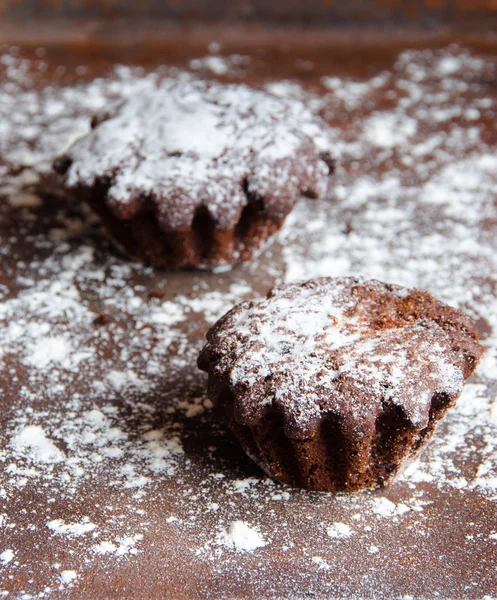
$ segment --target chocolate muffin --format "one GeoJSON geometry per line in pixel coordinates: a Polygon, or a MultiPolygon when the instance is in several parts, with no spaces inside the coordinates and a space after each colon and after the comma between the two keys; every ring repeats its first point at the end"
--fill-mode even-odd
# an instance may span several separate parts
{"type": "Polygon", "coordinates": [[[197,81],[182,77],[166,80],[151,90],[134,96],[120,106],[94,118],[91,131],[54,162],[54,169],[64,176],[64,186],[77,197],[90,203],[118,242],[129,252],[154,265],[172,268],[188,266],[209,267],[249,260],[282,225],[285,218],[301,196],[318,197],[325,193],[333,163],[329,150],[331,144],[328,126],[297,100],[280,98],[242,85],[197,81]]]}
{"type": "Polygon", "coordinates": [[[417,453],[433,433],[437,423],[461,393],[464,382],[474,371],[483,352],[470,319],[457,310],[440,302],[427,292],[356,278],[324,278],[275,288],[264,299],[242,303],[231,310],[211,328],[198,362],[200,368],[209,373],[209,398],[226,414],[229,424],[247,453],[271,476],[288,484],[314,490],[349,491],[386,485],[397,473],[406,460],[417,453]]]}

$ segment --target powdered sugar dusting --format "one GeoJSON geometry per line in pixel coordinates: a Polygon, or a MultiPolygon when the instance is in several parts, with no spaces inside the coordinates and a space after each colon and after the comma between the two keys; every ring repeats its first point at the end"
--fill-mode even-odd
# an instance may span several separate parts
{"type": "Polygon", "coordinates": [[[267,212],[276,219],[285,216],[303,193],[321,196],[326,191],[329,169],[320,158],[320,152],[332,150],[326,135],[326,125],[297,100],[291,99],[287,101],[243,85],[208,84],[184,77],[171,80],[167,79],[146,93],[137,94],[97,125],[88,136],[75,143],[67,152],[72,162],[67,173],[67,185],[92,187],[102,180],[108,183],[107,202],[121,218],[129,218],[140,210],[146,198],[154,204],[159,222],[165,230],[190,228],[197,207],[205,206],[221,230],[232,229],[239,220],[249,193],[264,199],[267,212]]]}
{"type": "Polygon", "coordinates": [[[77,573],[73,570],[65,570],[61,572],[60,577],[62,583],[64,584],[68,584],[70,583],[77,578],[77,573]]]}
{"type": "Polygon", "coordinates": [[[83,535],[92,531],[96,528],[95,524],[88,522],[88,519],[82,519],[82,523],[66,523],[61,519],[57,519],[47,522],[47,527],[53,531],[58,534],[67,535],[71,535],[78,536],[83,535]]]}
{"type": "Polygon", "coordinates": [[[227,531],[221,533],[217,540],[217,542],[230,548],[234,548],[239,551],[251,552],[260,547],[264,547],[266,543],[260,534],[248,524],[243,521],[238,520],[231,523],[227,531]]]}
{"type": "Polygon", "coordinates": [[[257,302],[247,302],[234,309],[213,332],[204,351],[207,361],[213,374],[228,374],[235,397],[236,410],[241,423],[253,425],[261,418],[267,405],[274,404],[282,410],[288,435],[309,435],[321,418],[330,413],[346,415],[354,421],[354,430],[366,421],[368,416],[381,413],[385,402],[390,400],[402,408],[404,414],[420,429],[426,427],[433,396],[438,393],[457,398],[464,383],[462,356],[452,350],[454,343],[450,333],[443,330],[429,314],[405,316],[401,321],[397,316],[401,301],[412,294],[404,288],[388,288],[376,281],[368,282],[353,278],[321,279],[305,284],[283,286],[272,291],[268,298],[257,302]],[[354,395],[346,398],[341,390],[345,380],[354,390],[354,395]],[[398,320],[390,326],[379,328],[373,324],[387,318],[398,320]],[[366,300],[357,291],[363,289],[366,300]]]}
{"type": "Polygon", "coordinates": [[[389,148],[403,144],[409,141],[416,132],[417,128],[417,120],[407,117],[403,112],[397,115],[389,113],[380,113],[369,118],[364,127],[364,138],[372,144],[382,148],[389,148]]]}
{"type": "Polygon", "coordinates": [[[3,566],[5,566],[13,560],[14,556],[14,551],[11,549],[7,549],[0,553],[0,562],[1,560],[3,566]]]}
{"type": "Polygon", "coordinates": [[[12,446],[14,450],[20,454],[26,454],[36,463],[56,463],[63,460],[63,454],[53,443],[46,435],[42,427],[33,425],[29,425],[19,430],[14,437],[12,441],[12,446]]]}
{"type": "Polygon", "coordinates": [[[347,538],[354,533],[351,527],[344,523],[336,522],[326,529],[327,533],[330,538],[335,539],[347,538]]]}
{"type": "Polygon", "coordinates": [[[49,169],[52,159],[88,130],[91,113],[153,86],[170,70],[159,69],[150,75],[122,66],[102,78],[69,86],[60,81],[39,90],[32,83],[38,65],[13,51],[2,55],[0,160],[1,186],[9,201],[0,203],[1,270],[0,293],[1,434],[0,457],[0,591],[15,596],[59,597],[62,593],[102,595],[92,587],[96,582],[124,596],[146,584],[159,596],[176,580],[183,593],[215,597],[220,585],[227,596],[295,597],[299,589],[319,597],[479,597],[495,595],[495,499],[497,495],[496,402],[497,329],[494,141],[489,123],[495,118],[494,60],[456,47],[447,50],[402,52],[391,66],[377,73],[352,76],[329,67],[323,87],[303,88],[296,82],[269,81],[270,93],[296,98],[334,123],[334,150],[340,154],[333,196],[326,202],[306,200],[298,204],[278,241],[255,264],[225,274],[157,273],[116,256],[94,216],[87,211],[35,191],[32,184],[49,169]],[[275,283],[352,273],[426,290],[474,316],[487,349],[476,379],[471,380],[425,453],[389,491],[334,496],[289,489],[264,477],[243,454],[213,412],[205,394],[205,379],[194,365],[207,328],[235,303],[264,294],[275,283]],[[241,519],[268,544],[247,553],[215,542],[217,537],[241,519]],[[376,145],[363,136],[371,122],[384,126],[393,110],[398,125],[404,114],[418,124],[388,145],[376,145]],[[68,355],[48,353],[44,363],[43,344],[52,338],[67,345],[68,355]],[[331,538],[326,529],[341,522],[355,532],[347,537],[331,538]],[[150,576],[133,579],[135,571],[150,576]]]}

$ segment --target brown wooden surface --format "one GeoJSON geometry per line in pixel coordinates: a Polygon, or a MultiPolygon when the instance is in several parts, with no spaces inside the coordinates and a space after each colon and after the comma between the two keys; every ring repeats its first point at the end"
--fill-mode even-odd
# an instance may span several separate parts
{"type": "MultiPolygon", "coordinates": [[[[69,495],[56,467],[52,478],[28,478],[26,484],[10,487],[0,506],[7,519],[0,531],[0,550],[14,548],[16,557],[0,570],[0,588],[13,597],[100,598],[258,598],[358,597],[477,598],[495,596],[497,545],[489,536],[496,531],[496,501],[479,491],[429,482],[402,481],[386,491],[340,496],[293,491],[269,482],[240,450],[238,444],[211,410],[188,418],[178,402],[203,397],[206,377],[195,368],[195,358],[212,317],[197,311],[179,325],[179,334],[160,355],[162,370],[152,391],[144,392],[131,388],[121,395],[93,392],[92,381],[105,380],[111,369],[132,367],[144,379],[151,350],[162,343],[155,332],[140,328],[136,314],[127,314],[121,302],[128,288],[152,308],[164,300],[205,298],[206,293],[229,293],[231,284],[246,286],[236,297],[251,297],[267,291],[290,268],[283,258],[286,246],[292,244],[296,255],[312,263],[315,234],[297,222],[286,237],[272,246],[257,263],[222,274],[189,272],[173,274],[146,269],[118,255],[97,223],[71,202],[48,192],[48,182],[38,187],[44,202],[33,208],[18,208],[5,194],[0,203],[1,283],[7,298],[15,298],[47,278],[56,281],[64,271],[64,256],[77,257],[80,247],[92,248],[93,260],[74,275],[82,303],[96,316],[105,312],[112,320],[104,325],[87,324],[87,343],[91,346],[106,327],[111,337],[100,344],[101,359],[69,372],[60,371],[61,389],[54,393],[50,385],[51,369],[32,379],[19,357],[8,355],[2,362],[0,405],[1,482],[10,486],[10,441],[23,418],[42,424],[64,450],[64,423],[72,423],[92,409],[113,405],[113,423],[129,436],[128,454],[105,462],[105,470],[97,466],[69,495]],[[168,436],[178,432],[186,455],[177,461],[175,476],[145,472],[152,479],[143,496],[136,498],[136,489],[108,485],[119,469],[138,450],[145,430],[163,428],[168,436]],[[92,539],[57,535],[47,529],[48,519],[76,522],[87,516],[101,534],[98,541],[140,532],[137,556],[98,555],[90,550],[92,539]],[[251,554],[224,550],[222,555],[196,553],[232,520],[240,518],[256,524],[271,543],[251,554]],[[371,510],[383,496],[397,505],[418,506],[402,515],[385,518],[371,510]],[[87,275],[103,267],[118,304],[112,309],[98,285],[87,275]],[[324,530],[335,521],[352,524],[356,534],[344,540],[329,539],[324,530]],[[75,570],[79,577],[69,585],[60,585],[59,574],[62,569],[75,570]],[[125,269],[122,283],[109,281],[111,272],[125,269]],[[232,483],[252,478],[244,495],[232,483]],[[128,364],[121,356],[122,348],[132,349],[128,364]],[[311,558],[320,556],[330,568],[321,568],[311,558]],[[81,395],[79,409],[72,404],[75,392],[81,395]],[[161,300],[153,297],[158,288],[165,291],[161,300]],[[67,247],[61,248],[56,229],[67,247]],[[172,514],[178,522],[165,521],[172,514]]],[[[256,85],[289,78],[320,95],[325,93],[320,76],[336,76],[359,84],[383,72],[392,73],[399,48],[356,51],[298,49],[271,47],[256,52],[241,78],[256,85]]],[[[157,64],[184,65],[199,52],[185,43],[165,52],[140,50],[116,57],[116,49],[101,54],[48,49],[46,70],[33,77],[38,91],[50,83],[70,86],[78,79],[110,74],[114,60],[155,69],[157,64]],[[55,70],[64,63],[65,73],[55,70]]],[[[370,226],[380,227],[385,198],[372,196],[369,205],[354,209],[345,198],[332,196],[321,202],[305,201],[297,215],[321,218],[327,228],[353,232],[368,207],[372,212],[370,226]]],[[[352,111],[339,102],[322,112],[352,142],[360,133],[360,124],[376,110],[391,110],[394,103],[388,93],[396,77],[379,89],[369,89],[360,105],[352,111]]],[[[335,184],[340,187],[368,175],[393,174],[411,178],[397,151],[388,157],[372,148],[359,162],[344,157],[335,184]]],[[[456,102],[464,104],[482,96],[496,100],[495,59],[486,53],[487,74],[461,73],[461,78],[474,84],[456,102]]],[[[461,455],[459,470],[448,478],[464,477],[471,481],[480,462],[484,437],[470,432],[465,444],[453,450],[461,455]]],[[[435,227],[431,217],[410,221],[410,200],[395,205],[420,238],[435,227]]],[[[407,260],[416,260],[416,248],[395,258],[395,242],[389,241],[399,274],[407,260]]],[[[496,142],[495,119],[482,115],[490,149],[496,142]]],[[[71,318],[57,321],[58,332],[77,335],[71,318]]],[[[429,452],[437,452],[450,428],[450,417],[429,452]]],[[[444,78],[426,83],[426,93],[439,93],[444,78]]],[[[483,291],[493,280],[490,272],[485,284],[477,271],[473,283],[483,291]]],[[[484,340],[492,333],[482,315],[479,325],[484,340]]],[[[447,149],[459,160],[475,149],[447,149]]],[[[412,58],[430,65],[438,54],[412,58]]],[[[495,239],[496,220],[484,225],[495,239]]],[[[4,159],[13,150],[2,146],[4,159]]],[[[420,129],[418,143],[428,134],[420,129]]],[[[27,319],[44,318],[28,312],[27,319]]]]}
{"type": "Polygon", "coordinates": [[[298,0],[264,2],[263,0],[237,1],[218,0],[207,2],[188,0],[165,2],[154,0],[135,2],[128,0],[81,0],[77,1],[35,0],[1,0],[0,7],[3,18],[14,22],[45,19],[101,19],[105,21],[139,19],[160,19],[175,22],[223,21],[227,22],[242,21],[252,21],[281,24],[286,23],[326,25],[330,26],[413,24],[432,28],[443,24],[457,23],[468,26],[468,19],[485,26],[484,17],[494,16],[497,9],[493,0],[315,0],[302,1],[298,0]]]}

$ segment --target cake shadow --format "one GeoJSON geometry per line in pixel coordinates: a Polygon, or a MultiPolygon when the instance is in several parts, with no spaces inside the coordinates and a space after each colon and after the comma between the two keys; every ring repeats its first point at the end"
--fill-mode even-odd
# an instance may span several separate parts
{"type": "Polygon", "coordinates": [[[202,468],[206,468],[210,471],[223,474],[227,478],[236,479],[257,478],[262,479],[266,477],[262,470],[246,455],[235,436],[226,425],[222,414],[215,409],[211,409],[202,414],[183,420],[182,438],[183,448],[187,457],[202,468]]]}

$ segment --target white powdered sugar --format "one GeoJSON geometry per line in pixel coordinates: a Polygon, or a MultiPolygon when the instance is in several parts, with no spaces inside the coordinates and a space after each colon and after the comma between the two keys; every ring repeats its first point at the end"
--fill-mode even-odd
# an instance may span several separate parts
{"type": "Polygon", "coordinates": [[[60,575],[60,579],[63,584],[68,584],[70,583],[77,578],[77,573],[73,570],[63,570],[60,575]]]}
{"type": "MultiPolygon", "coordinates": [[[[48,171],[55,156],[89,130],[90,117],[93,113],[130,94],[143,92],[157,83],[157,73],[146,77],[141,70],[117,66],[112,76],[106,79],[97,79],[86,83],[81,81],[75,86],[61,86],[57,72],[54,77],[54,83],[45,86],[39,91],[35,91],[32,86],[43,77],[45,61],[41,60],[34,62],[20,57],[18,49],[14,48],[0,56],[0,94],[2,101],[0,105],[0,174],[3,178],[2,185],[11,184],[11,175],[7,172],[10,165],[17,171],[21,168],[36,169],[37,173],[48,171]]],[[[21,180],[32,183],[33,173],[29,171],[21,172],[21,180]]]]}
{"type": "Polygon", "coordinates": [[[213,373],[228,373],[241,419],[255,423],[266,405],[274,403],[282,410],[286,425],[309,433],[319,417],[330,413],[345,414],[359,423],[373,413],[380,413],[389,400],[401,407],[407,417],[420,429],[426,426],[433,396],[438,393],[456,397],[461,391],[464,383],[462,357],[452,350],[453,343],[450,333],[445,332],[429,315],[412,316],[384,328],[374,327],[375,320],[397,318],[398,303],[412,293],[402,287],[390,289],[379,283],[350,278],[322,279],[310,284],[284,286],[273,290],[268,299],[243,304],[232,312],[221,329],[215,332],[208,345],[207,360],[210,353],[214,355],[213,373]],[[345,380],[355,393],[344,397],[341,387],[345,380]],[[376,303],[367,299],[374,294],[380,295],[376,303]],[[381,317],[377,311],[391,303],[381,317]],[[358,293],[362,288],[367,300],[358,293]]]}
{"type": "Polygon", "coordinates": [[[14,556],[14,551],[11,549],[7,549],[0,553],[0,562],[1,560],[3,566],[5,566],[13,560],[14,556]]]}
{"type": "Polygon", "coordinates": [[[406,143],[416,133],[417,127],[417,120],[407,117],[403,112],[397,115],[389,113],[381,113],[374,115],[367,120],[364,126],[364,138],[372,144],[382,148],[391,148],[406,143]]]}
{"type": "Polygon", "coordinates": [[[143,539],[143,534],[137,534],[120,538],[113,541],[103,541],[92,546],[93,552],[99,555],[111,554],[116,556],[137,555],[140,551],[134,546],[143,539]]]}
{"type": "Polygon", "coordinates": [[[88,519],[83,518],[81,523],[66,523],[61,519],[57,519],[47,522],[47,527],[56,533],[63,535],[78,536],[86,534],[92,531],[96,528],[96,524],[90,523],[88,519]]]}
{"type": "MultiPolygon", "coordinates": [[[[75,597],[120,588],[115,594],[164,594],[171,582],[180,582],[171,595],[224,596],[298,597],[298,590],[317,597],[492,597],[495,589],[497,466],[497,337],[495,195],[497,182],[492,126],[496,108],[494,63],[489,58],[458,48],[433,51],[405,51],[381,72],[353,77],[328,68],[322,87],[302,88],[296,81],[270,81],[267,86],[273,95],[295,98],[333,123],[333,149],[340,154],[331,196],[325,201],[304,200],[294,208],[277,242],[253,264],[225,273],[160,273],[116,255],[98,221],[88,210],[38,192],[32,185],[49,171],[51,160],[89,130],[90,113],[151,89],[171,71],[162,69],[150,73],[119,66],[101,78],[69,84],[36,85],[43,60],[26,60],[15,50],[0,56],[0,173],[3,198],[0,204],[0,403],[0,543],[1,596],[50,598],[71,592],[75,597]],[[206,398],[206,380],[195,364],[206,330],[235,303],[265,294],[271,286],[324,276],[347,276],[353,274],[426,290],[473,316],[487,351],[478,370],[418,461],[388,490],[336,496],[295,490],[268,479],[244,456],[206,398]]],[[[201,57],[198,71],[232,71],[234,61],[208,61],[201,57]]],[[[301,314],[293,327],[319,335],[316,325],[301,314]]],[[[352,341],[341,332],[328,338],[337,347],[352,341]]]]}
{"type": "Polygon", "coordinates": [[[204,206],[221,229],[230,229],[239,221],[248,193],[264,199],[270,215],[282,217],[304,192],[320,196],[326,191],[328,168],[320,158],[320,151],[331,151],[331,142],[326,136],[326,126],[302,103],[294,99],[287,101],[243,85],[222,85],[197,81],[185,76],[177,79],[166,79],[148,92],[136,94],[67,151],[72,163],[67,173],[68,187],[80,185],[91,187],[103,179],[109,182],[107,198],[114,211],[123,219],[135,214],[147,197],[154,203],[159,221],[165,230],[190,228],[197,207],[204,206]]]}
{"type": "Polygon", "coordinates": [[[354,534],[354,532],[350,526],[344,523],[339,522],[335,522],[330,526],[326,530],[329,537],[333,539],[337,539],[346,538],[354,534]]]}
{"type": "Polygon", "coordinates": [[[389,516],[395,513],[396,509],[396,505],[392,502],[386,498],[378,498],[374,503],[372,510],[373,513],[384,517],[389,516]]]}
{"type": "Polygon", "coordinates": [[[232,522],[227,530],[219,535],[216,541],[220,544],[227,546],[229,548],[233,548],[239,551],[252,552],[258,548],[266,546],[267,543],[257,531],[247,523],[241,520],[237,520],[232,522]]]}
{"type": "Polygon", "coordinates": [[[15,452],[26,455],[35,463],[55,463],[60,462],[64,459],[63,454],[46,435],[42,427],[33,425],[28,425],[18,430],[14,436],[11,443],[15,452]]]}

